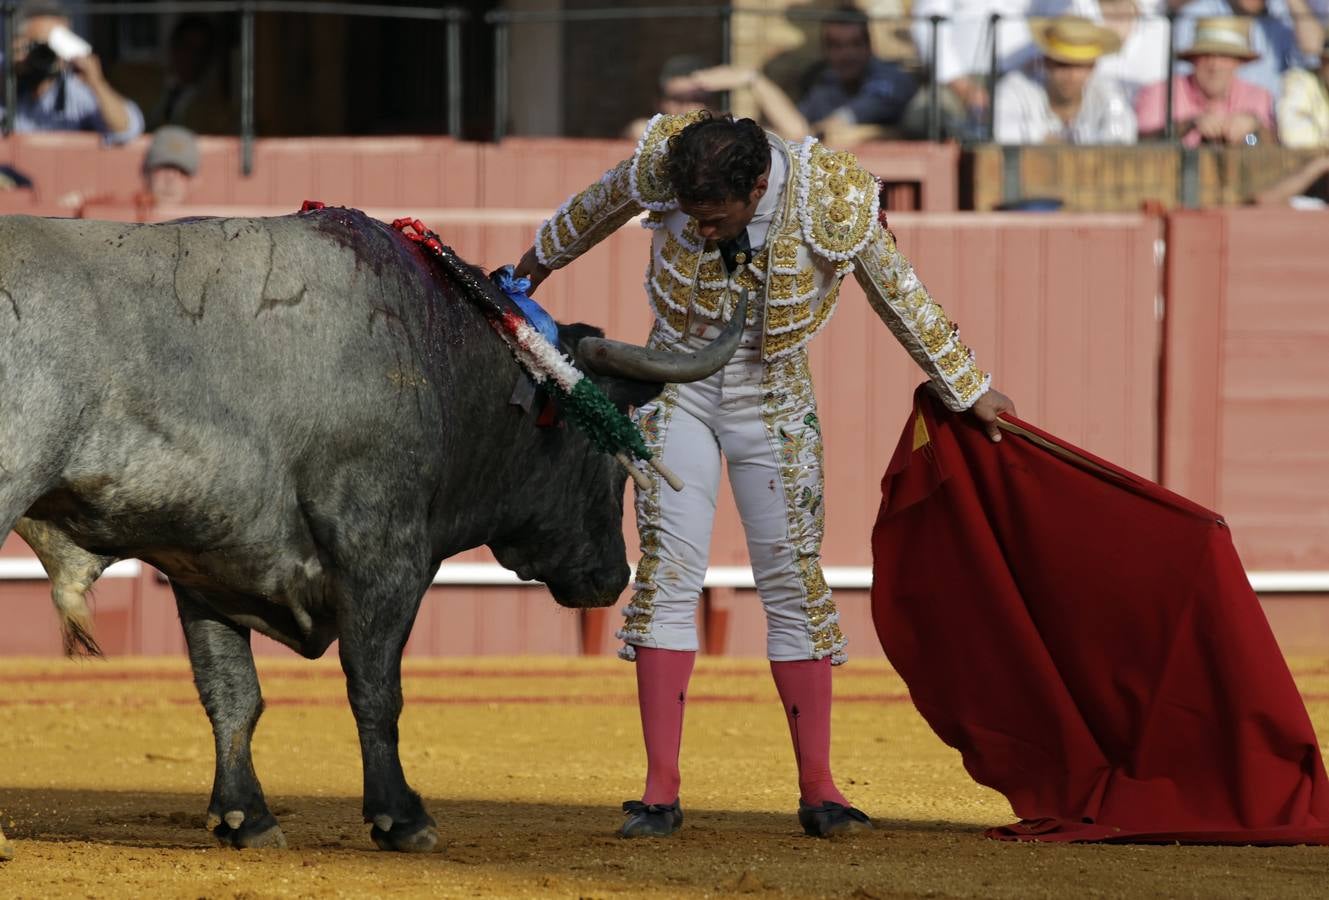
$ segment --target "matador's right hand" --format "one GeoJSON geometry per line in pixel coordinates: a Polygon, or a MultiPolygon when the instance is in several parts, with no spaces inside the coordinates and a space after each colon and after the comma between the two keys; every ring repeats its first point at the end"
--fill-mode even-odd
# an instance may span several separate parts
{"type": "Polygon", "coordinates": [[[533,295],[540,284],[551,274],[551,270],[540,263],[534,245],[524,253],[514,271],[514,277],[524,277],[530,280],[530,287],[527,293],[528,297],[533,295]]]}

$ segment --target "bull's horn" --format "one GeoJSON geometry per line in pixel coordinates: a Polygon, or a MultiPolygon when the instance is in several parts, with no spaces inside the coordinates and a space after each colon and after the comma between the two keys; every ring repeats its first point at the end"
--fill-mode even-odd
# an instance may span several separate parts
{"type": "Polygon", "coordinates": [[[589,368],[599,374],[653,382],[682,383],[702,380],[722,368],[738,348],[747,319],[748,292],[745,288],[741,293],[732,317],[720,335],[702,349],[688,353],[652,349],[605,338],[583,338],[578,345],[578,355],[589,368]]]}

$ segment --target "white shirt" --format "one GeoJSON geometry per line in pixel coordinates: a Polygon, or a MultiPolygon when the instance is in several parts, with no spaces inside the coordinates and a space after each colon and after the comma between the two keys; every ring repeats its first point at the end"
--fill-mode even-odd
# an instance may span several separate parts
{"type": "Polygon", "coordinates": [[[1000,144],[1042,144],[1052,137],[1072,144],[1112,144],[1135,143],[1137,136],[1136,118],[1123,89],[1112,79],[1095,72],[1086,84],[1080,108],[1073,122],[1067,125],[1051,108],[1046,89],[1040,81],[1016,70],[999,79],[994,99],[994,139],[1000,144]]]}
{"type": "Polygon", "coordinates": [[[927,19],[935,14],[951,20],[938,25],[937,66],[938,81],[944,85],[964,75],[985,74],[989,71],[991,42],[989,17],[993,12],[1003,17],[996,28],[999,68],[1000,72],[1018,66],[1029,57],[1032,40],[1024,18],[1031,14],[1031,0],[916,0],[912,9],[913,22],[911,32],[920,56],[926,67],[930,58],[931,24],[927,19]]]}
{"type": "Polygon", "coordinates": [[[753,218],[747,227],[750,246],[755,250],[762,247],[765,243],[770,226],[780,209],[788,176],[788,166],[783,149],[771,146],[771,160],[767,191],[759,201],[753,218]]]}

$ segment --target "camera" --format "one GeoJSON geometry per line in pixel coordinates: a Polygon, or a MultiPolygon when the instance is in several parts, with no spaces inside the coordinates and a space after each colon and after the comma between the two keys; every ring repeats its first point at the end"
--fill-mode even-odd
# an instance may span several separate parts
{"type": "Polygon", "coordinates": [[[61,62],[55,51],[46,43],[35,43],[30,46],[23,64],[27,73],[34,77],[43,78],[53,75],[58,71],[61,62]]]}

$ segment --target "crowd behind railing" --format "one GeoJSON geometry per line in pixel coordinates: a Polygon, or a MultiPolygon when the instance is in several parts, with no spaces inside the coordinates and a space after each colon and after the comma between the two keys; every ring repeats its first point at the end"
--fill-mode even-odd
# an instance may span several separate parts
{"type": "MultiPolygon", "coordinates": [[[[756,64],[729,63],[732,17],[775,13],[736,7],[667,7],[610,10],[494,11],[485,17],[493,32],[494,84],[474,87],[494,94],[494,136],[506,131],[510,30],[534,24],[647,16],[719,19],[724,27],[722,61],[685,53],[670,57],[658,74],[655,109],[624,125],[623,136],[638,135],[650,113],[746,105],[770,128],[792,139],[811,133],[844,148],[873,138],[944,139],[1012,145],[1128,145],[1144,141],[1174,141],[1187,148],[1215,145],[1329,149],[1329,0],[914,0],[906,22],[913,54],[887,59],[873,48],[873,26],[884,22],[849,4],[830,11],[804,10],[800,17],[818,19],[818,56],[796,79],[779,82],[756,64]]],[[[237,0],[193,3],[92,4],[78,9],[100,15],[179,13],[166,43],[166,58],[152,84],[127,93],[104,73],[94,48],[74,32],[68,9],[57,0],[26,0],[2,3],[12,52],[5,55],[4,122],[13,131],[96,130],[112,145],[167,126],[162,146],[185,147],[191,131],[239,134],[248,142],[254,137],[254,13],[258,10],[432,18],[448,25],[444,52],[447,132],[458,134],[462,85],[460,25],[469,15],[459,9],[237,0]],[[207,15],[234,12],[242,16],[239,97],[231,96],[215,75],[219,41],[207,15]]],[[[1317,159],[1278,185],[1270,196],[1304,194],[1325,178],[1329,163],[1317,159]]],[[[164,152],[170,168],[188,174],[182,151],[164,152]]]]}

